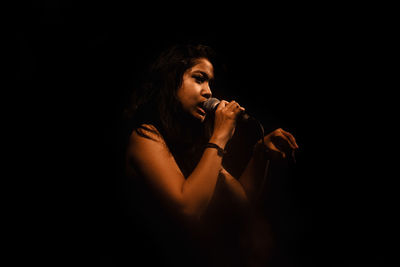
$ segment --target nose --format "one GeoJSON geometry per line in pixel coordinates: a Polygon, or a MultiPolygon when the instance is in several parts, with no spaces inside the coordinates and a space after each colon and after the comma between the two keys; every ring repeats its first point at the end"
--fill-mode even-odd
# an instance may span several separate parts
{"type": "Polygon", "coordinates": [[[212,94],[209,84],[207,84],[202,88],[201,95],[204,97],[208,99],[211,98],[212,94]]]}

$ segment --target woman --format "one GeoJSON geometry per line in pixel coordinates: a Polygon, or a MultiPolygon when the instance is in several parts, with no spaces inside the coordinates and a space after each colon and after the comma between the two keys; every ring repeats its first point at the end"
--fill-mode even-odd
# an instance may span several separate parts
{"type": "Polygon", "coordinates": [[[298,148],[294,136],[279,128],[255,143],[254,153],[241,176],[236,179],[221,165],[225,147],[234,134],[238,118],[245,109],[235,101],[221,101],[212,118],[202,109],[203,105],[212,95],[211,87],[214,76],[214,54],[209,47],[201,45],[188,45],[186,46],[175,46],[163,53],[152,67],[148,78],[142,89],[135,92],[130,110],[130,132],[126,156],[126,169],[131,185],[127,192],[130,196],[136,222],[139,217],[143,222],[139,228],[147,233],[143,237],[151,243],[150,247],[161,252],[161,263],[177,266],[209,266],[213,264],[221,266],[249,266],[249,243],[243,238],[248,220],[251,203],[256,199],[260,183],[263,178],[266,165],[269,159],[277,156],[286,157],[298,148]]]}

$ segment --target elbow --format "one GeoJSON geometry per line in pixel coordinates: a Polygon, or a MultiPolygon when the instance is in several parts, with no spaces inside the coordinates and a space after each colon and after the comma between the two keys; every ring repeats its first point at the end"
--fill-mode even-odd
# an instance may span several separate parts
{"type": "Polygon", "coordinates": [[[186,189],[186,192],[181,194],[180,204],[178,208],[181,217],[182,217],[186,220],[193,221],[191,222],[196,222],[200,220],[205,211],[207,207],[207,202],[203,198],[198,196],[197,194],[193,194],[193,192],[188,192],[186,189]]]}
{"type": "Polygon", "coordinates": [[[190,206],[187,206],[182,208],[180,213],[184,220],[195,222],[199,221],[203,213],[201,210],[201,209],[190,206]]]}
{"type": "Polygon", "coordinates": [[[201,210],[198,206],[186,201],[183,201],[183,199],[180,199],[180,201],[174,201],[173,203],[169,202],[168,208],[172,214],[176,214],[173,216],[176,216],[181,220],[188,222],[194,222],[199,221],[201,217],[203,212],[201,210]]]}

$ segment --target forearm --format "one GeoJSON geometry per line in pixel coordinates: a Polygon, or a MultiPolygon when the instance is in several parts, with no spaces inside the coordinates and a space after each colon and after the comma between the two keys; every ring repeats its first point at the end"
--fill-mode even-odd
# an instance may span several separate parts
{"type": "Polygon", "coordinates": [[[255,149],[255,150],[245,169],[239,179],[239,181],[243,187],[249,200],[251,201],[255,200],[258,195],[262,189],[263,184],[263,180],[266,179],[265,175],[267,171],[269,165],[269,161],[261,149],[255,149]]]}
{"type": "MultiPolygon", "coordinates": [[[[222,168],[222,157],[218,155],[218,150],[213,148],[206,148],[199,162],[196,167],[183,184],[182,189],[182,194],[185,205],[185,213],[197,217],[201,216],[206,209],[214,193],[219,173],[222,168]]],[[[211,138],[210,141],[217,144],[222,148],[224,148],[226,143],[215,138],[211,138]]]]}

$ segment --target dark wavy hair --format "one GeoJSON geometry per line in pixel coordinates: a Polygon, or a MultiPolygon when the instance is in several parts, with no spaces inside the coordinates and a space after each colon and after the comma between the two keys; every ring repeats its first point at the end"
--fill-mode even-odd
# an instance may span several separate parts
{"type": "Polygon", "coordinates": [[[208,118],[203,124],[182,110],[182,106],[177,97],[177,90],[182,86],[184,72],[194,66],[199,58],[206,58],[215,66],[216,55],[214,50],[208,46],[200,44],[195,45],[191,44],[184,45],[174,45],[162,53],[150,67],[145,78],[140,87],[133,91],[130,104],[125,111],[129,132],[135,131],[143,137],[150,138],[143,129],[155,133],[144,124],[154,125],[162,136],[171,152],[174,156],[186,177],[191,172],[195,165],[201,154],[201,147],[209,139],[212,129],[212,124],[208,118]]]}

